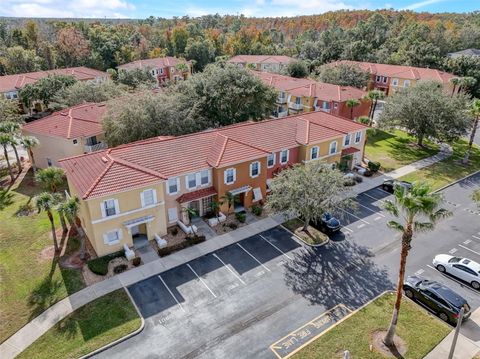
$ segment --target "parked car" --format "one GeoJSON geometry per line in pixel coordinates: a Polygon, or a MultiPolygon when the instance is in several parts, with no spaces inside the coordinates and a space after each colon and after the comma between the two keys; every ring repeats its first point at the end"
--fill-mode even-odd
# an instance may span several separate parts
{"type": "Polygon", "coordinates": [[[412,184],[410,182],[393,180],[394,179],[387,179],[386,181],[385,179],[382,185],[382,189],[390,193],[393,193],[395,189],[396,186],[401,186],[407,189],[408,190],[412,188],[412,184]]]}
{"type": "Polygon", "coordinates": [[[327,212],[322,215],[319,222],[320,228],[323,231],[327,233],[334,233],[340,230],[341,228],[341,224],[339,220],[340,219],[338,219],[327,212]]]}
{"type": "Polygon", "coordinates": [[[463,321],[469,318],[471,314],[469,304],[465,299],[449,288],[435,281],[428,280],[418,276],[409,276],[406,280],[403,286],[404,293],[409,298],[419,303],[437,315],[441,319],[452,324],[456,323],[462,306],[464,309],[463,321]]]}
{"type": "Polygon", "coordinates": [[[441,254],[436,256],[433,260],[433,266],[438,270],[443,273],[447,273],[464,281],[469,283],[473,288],[479,290],[480,288],[480,264],[470,259],[466,258],[457,257],[446,254],[441,254]]]}

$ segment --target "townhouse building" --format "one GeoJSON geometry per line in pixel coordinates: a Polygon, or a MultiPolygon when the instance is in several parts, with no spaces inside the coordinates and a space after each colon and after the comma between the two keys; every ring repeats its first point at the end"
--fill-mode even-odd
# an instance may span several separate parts
{"type": "Polygon", "coordinates": [[[167,56],[168,57],[162,57],[149,59],[139,60],[117,66],[118,71],[127,71],[135,69],[149,69],[156,80],[158,86],[168,81],[175,82],[187,79],[192,73],[192,66],[190,62],[179,58],[167,56]]]}
{"type": "MultiPolygon", "coordinates": [[[[42,71],[18,74],[10,75],[0,76],[0,95],[3,95],[6,99],[13,100],[17,100],[19,96],[18,94],[19,90],[27,84],[32,84],[45,77],[56,75],[66,75],[74,77],[78,81],[83,81],[102,82],[109,79],[109,75],[105,72],[85,67],[73,67],[71,68],[67,68],[42,71]]],[[[39,112],[41,109],[41,105],[36,103],[36,108],[39,112]]]]}
{"type": "Polygon", "coordinates": [[[332,63],[332,67],[338,64],[347,64],[357,66],[361,69],[370,73],[371,78],[367,87],[369,90],[376,89],[384,92],[387,96],[394,93],[399,89],[414,86],[419,81],[436,81],[441,83],[448,92],[453,91],[453,86],[450,79],[457,77],[455,75],[435,69],[398,65],[383,64],[364,62],[343,60],[332,63]]]}
{"type": "Polygon", "coordinates": [[[278,91],[278,96],[276,102],[277,107],[273,114],[274,117],[283,117],[289,115],[314,111],[323,111],[334,115],[352,119],[353,120],[361,116],[368,116],[369,110],[372,102],[366,99],[365,100],[366,92],[360,89],[348,86],[341,86],[320,82],[306,78],[297,78],[281,75],[252,71],[253,74],[261,80],[265,84],[274,88],[278,91]],[[352,99],[358,100],[360,104],[352,109],[347,106],[347,101],[352,99]]]}
{"type": "Polygon", "coordinates": [[[32,150],[33,156],[37,167],[42,168],[53,166],[58,166],[59,159],[97,151],[107,148],[101,122],[106,111],[106,107],[105,103],[85,103],[59,111],[35,121],[22,125],[22,134],[26,136],[33,136],[37,138],[39,142],[32,150]]]}
{"type": "Polygon", "coordinates": [[[231,63],[243,68],[249,68],[253,70],[264,72],[272,72],[277,73],[283,70],[288,63],[294,60],[294,59],[288,56],[280,55],[238,55],[229,59],[227,62],[231,63]]]}
{"type": "MultiPolygon", "coordinates": [[[[164,235],[169,227],[181,222],[190,223],[184,208],[195,208],[199,216],[210,214],[212,201],[218,201],[228,193],[235,195],[238,200],[233,210],[248,208],[254,204],[263,203],[269,191],[269,183],[278,172],[294,164],[322,160],[335,166],[342,162],[350,166],[361,162],[364,147],[366,126],[325,112],[311,112],[305,114],[258,122],[247,122],[212,130],[171,138],[158,137],[136,142],[97,152],[59,160],[60,166],[65,169],[71,194],[80,197],[82,208],[80,218],[93,247],[101,255],[119,250],[125,244],[132,246],[137,238],[152,238],[164,235]]],[[[220,211],[227,213],[232,210],[225,202],[220,211]]]]}

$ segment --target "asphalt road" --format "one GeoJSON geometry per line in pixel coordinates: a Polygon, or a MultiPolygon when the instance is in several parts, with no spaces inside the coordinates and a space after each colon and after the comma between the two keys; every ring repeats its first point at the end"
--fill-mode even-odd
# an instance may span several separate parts
{"type": "MultiPolygon", "coordinates": [[[[353,310],[385,290],[394,288],[398,269],[400,244],[399,235],[386,227],[386,222],[392,218],[382,209],[382,202],[391,195],[379,189],[374,189],[358,196],[356,211],[340,212],[345,227],[327,245],[315,250],[300,245],[286,230],[278,227],[247,239],[181,266],[131,286],[129,290],[146,320],[146,327],[142,333],[98,355],[100,358],[276,358],[270,346],[302,326],[339,305],[353,310]]],[[[480,263],[480,211],[469,197],[473,189],[480,187],[480,174],[444,190],[447,206],[453,213],[452,217],[441,221],[433,232],[417,235],[408,259],[407,275],[415,274],[443,282],[466,298],[474,310],[480,306],[480,293],[467,285],[441,274],[431,267],[431,261],[436,254],[447,253],[468,257],[480,263]]],[[[462,331],[473,338],[479,336],[480,329],[466,323],[462,331]]]]}

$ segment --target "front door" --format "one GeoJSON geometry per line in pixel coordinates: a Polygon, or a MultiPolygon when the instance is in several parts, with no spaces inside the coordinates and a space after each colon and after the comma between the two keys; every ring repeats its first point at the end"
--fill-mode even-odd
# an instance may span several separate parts
{"type": "Polygon", "coordinates": [[[199,200],[194,200],[196,201],[191,201],[189,204],[189,208],[194,209],[196,211],[196,215],[192,217],[197,217],[201,215],[200,212],[200,205],[199,200]]]}
{"type": "Polygon", "coordinates": [[[136,226],[131,227],[131,231],[132,237],[133,237],[137,236],[140,232],[139,225],[134,225],[136,226]]]}

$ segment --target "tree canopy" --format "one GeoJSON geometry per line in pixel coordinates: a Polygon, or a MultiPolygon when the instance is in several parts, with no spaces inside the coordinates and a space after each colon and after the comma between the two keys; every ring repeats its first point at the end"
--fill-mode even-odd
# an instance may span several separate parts
{"type": "Polygon", "coordinates": [[[288,76],[290,76],[296,78],[304,78],[308,76],[309,74],[309,70],[305,62],[300,60],[296,60],[298,61],[292,61],[287,64],[284,70],[284,73],[288,76]]]}
{"type": "Polygon", "coordinates": [[[318,79],[323,82],[329,83],[342,86],[350,86],[360,88],[366,87],[370,78],[370,74],[367,72],[362,70],[357,66],[345,64],[340,64],[336,66],[328,65],[323,65],[316,69],[318,75],[318,79]]]}

